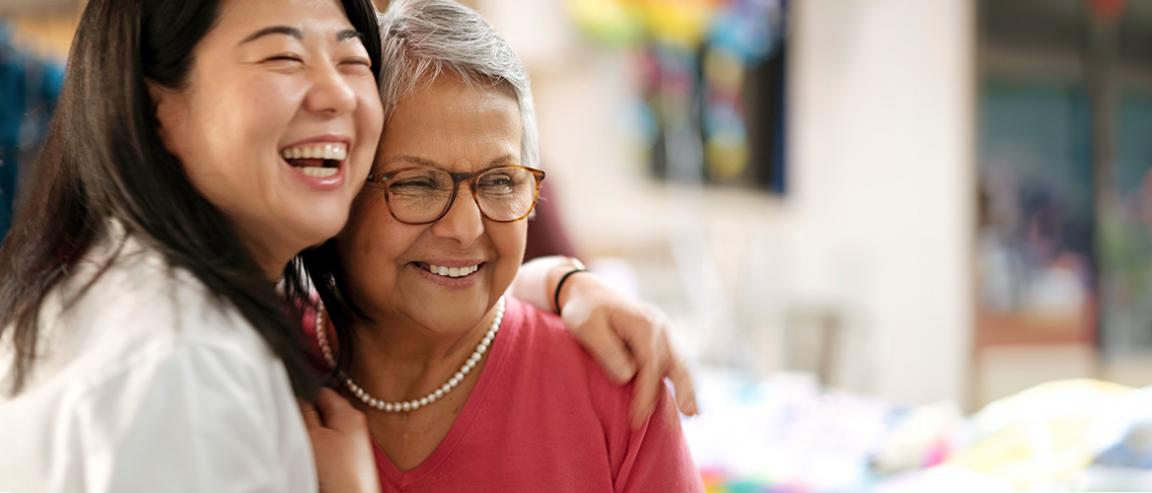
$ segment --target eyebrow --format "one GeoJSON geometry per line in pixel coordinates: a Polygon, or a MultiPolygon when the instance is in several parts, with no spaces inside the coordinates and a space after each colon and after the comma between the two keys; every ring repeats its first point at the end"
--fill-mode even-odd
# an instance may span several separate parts
{"type": "Polygon", "coordinates": [[[304,36],[303,32],[299,29],[288,26],[279,25],[266,27],[255,32],[248,36],[238,44],[240,45],[252,42],[263,37],[271,35],[284,35],[292,37],[299,40],[302,40],[304,36]]]}
{"type": "MultiPolygon", "coordinates": [[[[241,45],[252,42],[263,37],[271,35],[285,35],[303,41],[304,35],[303,31],[295,27],[280,25],[276,25],[263,28],[253,33],[240,42],[241,45]]],[[[354,30],[342,30],[336,34],[336,41],[341,42],[351,39],[363,39],[363,34],[354,30]]]]}
{"type": "Polygon", "coordinates": [[[354,30],[344,30],[337,33],[336,40],[339,42],[345,41],[351,39],[363,39],[363,34],[354,30]]]}

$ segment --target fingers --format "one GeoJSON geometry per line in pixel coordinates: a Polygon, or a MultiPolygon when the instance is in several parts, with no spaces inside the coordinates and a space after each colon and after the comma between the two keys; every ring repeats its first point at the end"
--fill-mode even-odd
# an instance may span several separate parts
{"type": "Polygon", "coordinates": [[[630,381],[636,373],[636,367],[626,346],[614,333],[603,331],[590,331],[586,336],[584,342],[589,351],[602,367],[612,382],[621,385],[630,381]]]}
{"type": "Polygon", "coordinates": [[[654,336],[656,330],[649,328],[644,334],[634,335],[633,339],[629,340],[629,345],[637,362],[639,369],[634,381],[632,406],[631,411],[633,427],[640,427],[653,411],[658,397],[663,378],[667,369],[667,355],[661,347],[661,339],[654,336]]]}
{"type": "Polygon", "coordinates": [[[628,344],[640,368],[634,387],[632,414],[633,426],[640,426],[653,411],[665,377],[670,380],[675,390],[676,404],[679,410],[690,417],[698,414],[698,407],[693,380],[685,363],[675,352],[669,337],[669,325],[662,311],[649,306],[644,312],[643,317],[631,322],[649,330],[634,330],[626,334],[622,332],[621,337],[628,338],[628,344]]]}
{"type": "Polygon", "coordinates": [[[637,369],[628,349],[620,339],[612,332],[605,330],[596,330],[585,333],[584,342],[589,351],[605,370],[611,381],[621,385],[627,383],[635,376],[637,369]]]}
{"type": "Polygon", "coordinates": [[[685,363],[679,358],[673,357],[668,372],[668,377],[675,389],[676,403],[681,412],[688,416],[695,416],[698,412],[698,405],[695,394],[694,383],[688,370],[685,363]]]}
{"type": "Polygon", "coordinates": [[[302,416],[308,430],[322,427],[322,422],[315,406],[310,403],[301,401],[299,404],[302,416]]]}
{"type": "Polygon", "coordinates": [[[631,411],[631,420],[633,428],[640,428],[652,413],[662,384],[662,370],[651,364],[642,363],[634,383],[631,411]]]}
{"type": "Polygon", "coordinates": [[[657,340],[653,351],[663,370],[661,375],[668,378],[675,389],[676,405],[685,415],[692,416],[698,414],[698,407],[693,379],[683,359],[676,351],[671,341],[670,334],[670,325],[663,313],[653,307],[649,312],[649,316],[655,326],[659,327],[657,340]]]}
{"type": "MultiPolygon", "coordinates": [[[[625,342],[611,326],[611,322],[607,316],[590,314],[583,306],[572,306],[563,313],[565,324],[573,328],[572,333],[601,366],[611,381],[621,385],[630,381],[636,373],[636,365],[625,342]]],[[[574,301],[570,302],[577,305],[581,302],[574,301]]]]}
{"type": "Polygon", "coordinates": [[[366,427],[365,419],[362,413],[355,408],[336,392],[328,388],[323,388],[317,395],[315,405],[324,426],[341,431],[358,431],[366,427]]]}

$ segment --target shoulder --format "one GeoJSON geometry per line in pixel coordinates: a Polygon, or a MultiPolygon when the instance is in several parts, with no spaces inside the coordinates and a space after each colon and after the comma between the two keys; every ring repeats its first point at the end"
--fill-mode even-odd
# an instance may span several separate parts
{"type": "Polygon", "coordinates": [[[170,265],[160,253],[129,239],[91,288],[75,299],[76,304],[60,314],[72,318],[82,318],[68,313],[74,310],[92,318],[103,319],[122,328],[116,330],[124,335],[151,338],[158,336],[175,339],[193,346],[211,346],[221,349],[231,347],[247,349],[261,341],[248,322],[236,309],[213,293],[188,270],[170,265]]]}
{"type": "Polygon", "coordinates": [[[522,302],[510,300],[508,314],[515,337],[516,379],[532,383],[533,394],[541,402],[540,409],[555,411],[563,427],[589,431],[593,428],[579,428],[583,425],[596,428],[595,435],[605,449],[617,491],[700,491],[694,468],[681,432],[678,413],[667,388],[661,388],[653,414],[637,430],[631,426],[630,417],[633,383],[619,385],[611,382],[596,360],[584,350],[556,315],[542,311],[522,302]]]}
{"type": "Polygon", "coordinates": [[[594,362],[584,350],[556,314],[539,309],[524,301],[514,298],[508,298],[505,325],[514,335],[519,357],[531,360],[540,359],[545,356],[556,363],[584,371],[589,370],[594,362]]]}
{"type": "Polygon", "coordinates": [[[77,267],[72,276],[49,294],[41,311],[41,336],[38,345],[39,359],[29,382],[31,388],[43,384],[94,385],[103,379],[128,377],[165,362],[191,357],[211,357],[246,367],[249,372],[266,370],[275,359],[258,335],[238,312],[216,298],[189,271],[169,266],[160,254],[129,239],[101,262],[100,251],[77,267]]]}
{"type": "Polygon", "coordinates": [[[584,349],[557,315],[537,308],[523,301],[510,298],[508,313],[514,331],[516,359],[529,368],[520,370],[549,378],[549,387],[562,385],[569,390],[578,390],[592,399],[593,405],[603,419],[612,419],[618,413],[623,420],[631,395],[632,384],[619,385],[612,382],[597,361],[584,349]]]}

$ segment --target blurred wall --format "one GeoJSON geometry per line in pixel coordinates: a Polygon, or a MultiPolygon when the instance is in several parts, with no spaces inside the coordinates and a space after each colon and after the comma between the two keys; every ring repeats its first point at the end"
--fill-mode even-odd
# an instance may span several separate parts
{"type": "Polygon", "coordinates": [[[793,3],[792,104],[791,161],[795,179],[795,290],[807,296],[836,298],[855,308],[870,337],[874,393],[900,401],[920,402],[965,396],[971,319],[971,246],[973,226],[974,24],[973,2],[962,0],[807,0],[793,3]]]}

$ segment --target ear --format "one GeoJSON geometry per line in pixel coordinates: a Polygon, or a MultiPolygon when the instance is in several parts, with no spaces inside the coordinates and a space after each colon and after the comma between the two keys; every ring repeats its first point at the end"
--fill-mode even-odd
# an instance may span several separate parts
{"type": "Polygon", "coordinates": [[[157,131],[163,143],[170,151],[174,150],[170,135],[174,128],[180,120],[180,115],[183,104],[183,95],[178,91],[166,87],[151,80],[144,81],[151,101],[152,112],[158,124],[157,131]]]}

